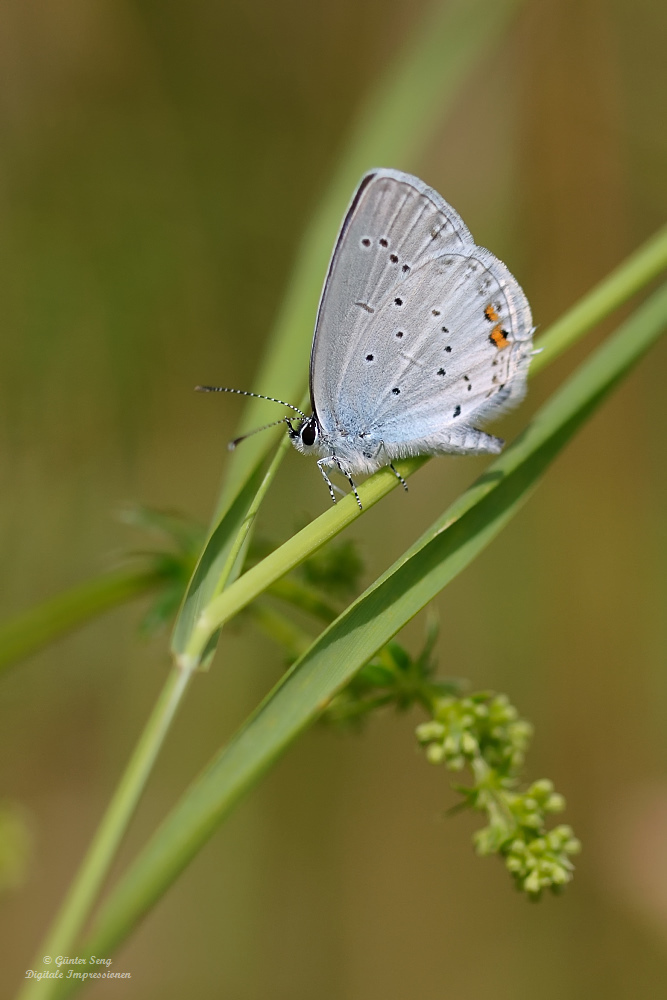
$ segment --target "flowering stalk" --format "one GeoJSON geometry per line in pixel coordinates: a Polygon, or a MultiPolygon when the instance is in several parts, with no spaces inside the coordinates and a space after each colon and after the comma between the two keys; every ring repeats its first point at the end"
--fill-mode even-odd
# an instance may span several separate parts
{"type": "Polygon", "coordinates": [[[479,855],[499,854],[519,889],[533,899],[538,899],[544,890],[559,891],[571,880],[574,867],[571,857],[582,848],[570,827],[564,824],[547,831],[548,816],[564,811],[565,801],[547,778],[535,781],[523,792],[515,790],[532,732],[532,725],[522,718],[504,694],[481,692],[463,698],[434,696],[431,706],[431,719],[417,727],[417,739],[424,748],[427,759],[434,764],[444,763],[449,770],[460,771],[467,765],[472,772],[473,782],[471,786],[456,786],[463,797],[463,805],[487,813],[488,824],[474,835],[474,844],[479,855]]]}

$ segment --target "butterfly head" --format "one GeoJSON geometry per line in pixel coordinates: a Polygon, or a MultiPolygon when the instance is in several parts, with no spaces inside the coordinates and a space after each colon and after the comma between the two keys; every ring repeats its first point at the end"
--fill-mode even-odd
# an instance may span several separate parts
{"type": "Polygon", "coordinates": [[[295,448],[303,454],[307,455],[319,453],[320,449],[320,433],[319,422],[316,415],[312,414],[311,416],[306,418],[299,422],[298,426],[295,428],[289,420],[287,423],[289,436],[295,448]]]}

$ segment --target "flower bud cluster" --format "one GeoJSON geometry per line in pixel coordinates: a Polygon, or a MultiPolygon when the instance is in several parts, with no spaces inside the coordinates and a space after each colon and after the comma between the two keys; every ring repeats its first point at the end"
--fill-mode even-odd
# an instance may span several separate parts
{"type": "Polygon", "coordinates": [[[459,770],[481,757],[487,764],[505,776],[512,776],[522,765],[532,732],[532,726],[520,717],[505,695],[482,692],[463,698],[448,697],[436,699],[433,704],[433,719],[417,727],[417,738],[426,748],[427,759],[433,763],[445,762],[450,770],[459,770]]]}
{"type": "Polygon", "coordinates": [[[533,898],[539,898],[543,889],[549,888],[553,891],[561,890],[572,878],[574,867],[570,857],[580,851],[581,845],[569,825],[560,825],[541,836],[531,837],[524,829],[514,838],[503,852],[506,866],[519,888],[533,898]]]}
{"type": "Polygon", "coordinates": [[[444,763],[449,770],[458,771],[468,765],[475,781],[471,787],[458,789],[465,797],[466,806],[487,813],[488,824],[473,837],[478,854],[500,854],[519,889],[536,900],[546,887],[558,892],[572,878],[573,866],[571,858],[581,848],[570,827],[562,825],[548,832],[545,826],[549,815],[561,812],[565,807],[564,797],[555,791],[551,781],[544,779],[534,782],[525,792],[516,792],[515,785],[532,733],[531,725],[520,717],[506,696],[484,692],[462,698],[450,697],[433,698],[432,719],[417,727],[417,739],[424,748],[428,760],[433,763],[444,763]]]}

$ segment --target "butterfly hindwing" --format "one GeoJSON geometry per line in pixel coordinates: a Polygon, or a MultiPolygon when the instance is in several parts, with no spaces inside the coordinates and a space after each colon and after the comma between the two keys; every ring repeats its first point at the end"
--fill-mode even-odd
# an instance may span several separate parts
{"type": "Polygon", "coordinates": [[[376,322],[363,330],[344,370],[339,373],[340,383],[336,412],[342,428],[370,431],[388,444],[424,440],[448,425],[473,424],[521,399],[530,355],[530,320],[523,297],[514,280],[508,282],[503,265],[479,247],[467,254],[445,254],[415,271],[402,290],[400,300],[389,300],[379,308],[376,322]]]}

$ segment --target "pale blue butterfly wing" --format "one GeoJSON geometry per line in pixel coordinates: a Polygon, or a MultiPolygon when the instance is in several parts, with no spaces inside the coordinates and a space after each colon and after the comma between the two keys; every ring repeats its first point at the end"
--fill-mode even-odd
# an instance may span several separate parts
{"type": "Polygon", "coordinates": [[[461,218],[439,195],[416,178],[393,170],[375,170],[363,177],[338,236],[321,299],[311,355],[311,397],[320,428],[320,452],[328,451],[350,472],[369,471],[403,455],[460,452],[498,451],[501,443],[475,426],[521,400],[531,353],[532,323],[529,305],[521,289],[504,264],[486,249],[477,247],[461,218]]]}

